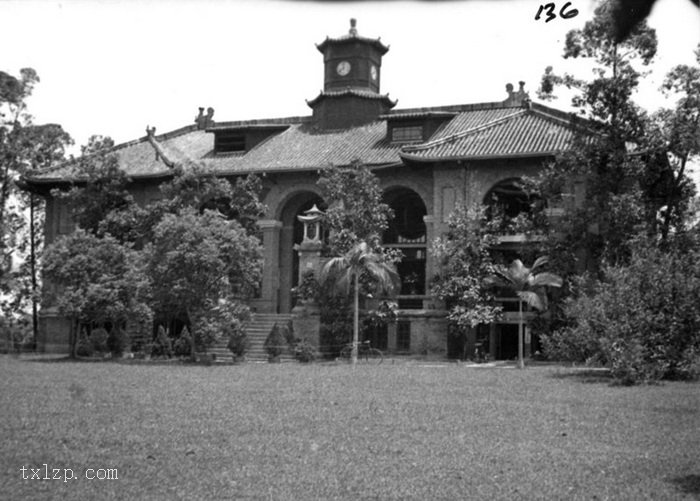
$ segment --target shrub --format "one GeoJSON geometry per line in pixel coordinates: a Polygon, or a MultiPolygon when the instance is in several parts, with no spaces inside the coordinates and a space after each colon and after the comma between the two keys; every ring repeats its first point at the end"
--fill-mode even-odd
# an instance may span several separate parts
{"type": "Polygon", "coordinates": [[[314,346],[309,342],[305,339],[301,339],[295,344],[294,349],[295,359],[302,363],[309,363],[314,361],[316,357],[316,350],[314,346]]]}
{"type": "Polygon", "coordinates": [[[126,333],[123,329],[115,326],[110,332],[106,342],[108,350],[112,353],[113,356],[118,357],[122,355],[127,348],[129,343],[128,337],[126,333]]]}
{"type": "Polygon", "coordinates": [[[151,356],[156,357],[164,357],[168,358],[172,357],[172,344],[167,332],[163,326],[159,325],[156,337],[153,343],[151,351],[151,356]]]}
{"type": "Polygon", "coordinates": [[[265,340],[264,347],[270,358],[277,357],[283,353],[286,344],[286,340],[281,328],[275,323],[271,331],[265,340]]]}
{"type": "Polygon", "coordinates": [[[250,346],[250,342],[245,331],[241,330],[230,333],[227,348],[231,351],[234,356],[239,357],[243,356],[248,350],[250,346]]]}
{"type": "Polygon", "coordinates": [[[76,346],[76,355],[83,357],[89,357],[93,355],[94,351],[94,347],[92,342],[87,336],[84,331],[81,331],[76,346]]]}
{"type": "Polygon", "coordinates": [[[300,284],[299,285],[291,289],[292,297],[296,300],[304,302],[309,301],[316,301],[318,298],[320,288],[313,271],[308,271],[303,274],[300,284]]]}
{"type": "Polygon", "coordinates": [[[282,332],[289,347],[292,350],[299,340],[295,335],[294,330],[293,323],[291,318],[286,325],[286,326],[282,328],[282,332]]]}
{"type": "Polygon", "coordinates": [[[93,351],[97,352],[104,353],[108,351],[107,341],[109,336],[108,332],[104,328],[99,328],[93,329],[90,335],[90,340],[92,344],[93,351]]]}
{"type": "Polygon", "coordinates": [[[638,243],[628,265],[604,267],[602,279],[585,288],[565,306],[565,312],[572,320],[572,325],[542,339],[549,356],[559,355],[569,359],[594,359],[610,367],[613,377],[626,384],[663,379],[693,379],[700,376],[700,306],[697,299],[700,295],[700,269],[697,265],[700,255],[698,250],[659,249],[652,244],[638,243]]]}
{"type": "Polygon", "coordinates": [[[180,333],[180,335],[175,341],[173,345],[173,352],[175,356],[182,357],[187,357],[191,355],[192,336],[190,334],[189,329],[185,326],[180,333]]]}

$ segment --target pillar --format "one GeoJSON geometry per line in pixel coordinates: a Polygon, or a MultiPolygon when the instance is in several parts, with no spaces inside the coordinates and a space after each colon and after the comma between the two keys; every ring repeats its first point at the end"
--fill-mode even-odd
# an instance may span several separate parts
{"type": "MultiPolygon", "coordinates": [[[[423,218],[426,228],[426,269],[425,292],[428,296],[433,277],[436,275],[436,263],[431,249],[432,243],[436,237],[435,232],[435,227],[438,219],[431,215],[425,215],[423,218]]],[[[436,306],[431,298],[422,306],[426,309],[434,309],[436,306]]]]}
{"type": "Polygon", "coordinates": [[[263,233],[263,273],[261,297],[259,311],[266,313],[276,313],[278,308],[278,293],[280,285],[279,280],[279,253],[281,222],[276,220],[259,220],[257,223],[263,233]]]}

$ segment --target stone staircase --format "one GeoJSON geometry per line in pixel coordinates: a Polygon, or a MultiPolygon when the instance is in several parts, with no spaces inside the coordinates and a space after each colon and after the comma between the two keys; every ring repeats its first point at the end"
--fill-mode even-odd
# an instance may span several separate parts
{"type": "MultiPolygon", "coordinates": [[[[276,322],[280,326],[286,326],[293,316],[290,314],[278,314],[256,313],[246,325],[246,331],[250,344],[249,349],[245,356],[247,361],[268,361],[268,356],[264,348],[264,343],[276,322]]],[[[227,349],[228,339],[223,339],[207,350],[209,354],[215,354],[218,361],[232,361],[232,353],[227,349]]],[[[294,360],[294,356],[287,348],[280,358],[284,361],[294,360]]]]}

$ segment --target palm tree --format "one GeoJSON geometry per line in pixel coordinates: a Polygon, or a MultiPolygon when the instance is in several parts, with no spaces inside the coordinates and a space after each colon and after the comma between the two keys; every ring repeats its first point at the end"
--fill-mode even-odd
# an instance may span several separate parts
{"type": "Polygon", "coordinates": [[[509,289],[517,295],[519,299],[518,359],[519,369],[524,369],[523,346],[523,328],[524,324],[523,309],[523,301],[531,307],[541,311],[545,310],[545,302],[542,295],[544,287],[561,287],[563,279],[557,275],[549,272],[535,273],[548,262],[548,257],[541,257],[536,260],[531,268],[526,268],[519,259],[514,260],[509,268],[496,267],[496,276],[490,281],[495,285],[509,289]]]}
{"type": "Polygon", "coordinates": [[[395,268],[392,264],[383,261],[381,255],[371,250],[365,241],[361,241],[342,256],[330,259],[323,267],[320,274],[320,283],[324,284],[329,280],[333,280],[335,288],[348,296],[352,287],[354,294],[354,310],[353,333],[352,362],[354,366],[357,362],[357,353],[359,333],[359,279],[361,275],[365,274],[373,280],[381,291],[391,293],[398,288],[400,280],[395,268]]]}

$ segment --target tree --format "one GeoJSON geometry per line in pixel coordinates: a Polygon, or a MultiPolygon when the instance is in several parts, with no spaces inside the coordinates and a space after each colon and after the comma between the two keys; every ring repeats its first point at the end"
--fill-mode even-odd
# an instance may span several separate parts
{"type": "Polygon", "coordinates": [[[1,308],[9,317],[25,309],[31,302],[32,318],[32,333],[35,341],[37,332],[37,297],[38,287],[37,262],[41,248],[40,236],[43,225],[43,215],[40,201],[35,194],[20,191],[22,176],[30,171],[46,167],[65,158],[65,147],[73,143],[70,137],[58,124],[34,125],[32,116],[27,112],[27,101],[40,77],[30,68],[23,68],[18,78],[0,71],[0,168],[2,172],[0,179],[0,265],[0,290],[8,295],[1,308]]]}
{"type": "Polygon", "coordinates": [[[643,22],[637,25],[623,42],[616,39],[613,16],[616,3],[603,1],[596,9],[594,18],[581,29],[568,32],[563,58],[589,58],[595,63],[594,78],[588,81],[569,75],[556,75],[549,66],[545,71],[539,93],[541,98],[551,98],[556,86],[563,85],[578,92],[571,102],[585,119],[574,123],[579,133],[568,153],[559,156],[554,164],[544,171],[535,184],[541,197],[551,202],[562,198],[563,191],[572,190],[573,181],[585,181],[585,199],[578,208],[571,207],[569,215],[556,231],[568,239],[572,247],[584,249],[592,264],[606,260],[611,263],[624,262],[630,255],[629,243],[642,227],[648,227],[659,206],[658,198],[653,193],[657,176],[651,174],[663,168],[657,164],[658,156],[644,149],[648,123],[645,113],[636,106],[632,98],[642,75],[642,70],[654,59],[657,44],[655,32],[643,22]]]}
{"type": "MultiPolygon", "coordinates": [[[[377,255],[381,261],[389,264],[397,262],[400,258],[400,252],[382,247],[382,235],[388,227],[393,211],[382,199],[382,191],[378,177],[365,165],[356,160],[347,167],[338,167],[332,166],[322,171],[318,184],[322,188],[324,199],[328,206],[324,218],[324,226],[329,232],[327,253],[335,257],[344,255],[363,241],[367,243],[369,249],[377,255]]],[[[347,342],[351,328],[352,307],[349,296],[341,296],[320,293],[320,300],[322,344],[334,351],[347,342]]],[[[361,277],[360,287],[365,288],[361,277]]]]}
{"type": "Polygon", "coordinates": [[[111,324],[112,328],[124,330],[129,322],[150,315],[149,303],[150,285],[143,272],[143,262],[139,254],[108,235],[100,238],[79,228],[69,235],[60,236],[46,249],[43,261],[43,276],[51,282],[53,288],[45,299],[55,302],[60,312],[71,320],[70,351],[74,357],[81,323],[96,324],[111,324]]]}
{"type": "Polygon", "coordinates": [[[698,66],[680,65],[676,66],[667,74],[661,89],[667,96],[678,97],[674,109],[663,108],[652,116],[652,129],[649,135],[649,148],[664,152],[667,156],[669,168],[663,171],[662,195],[665,195],[659,223],[659,233],[663,241],[668,239],[669,233],[675,228],[681,228],[686,221],[691,197],[695,194],[695,187],[687,174],[688,164],[697,160],[700,153],[700,43],[695,52],[698,66]]]}
{"type": "Polygon", "coordinates": [[[381,256],[371,250],[368,244],[363,241],[356,245],[342,256],[331,258],[322,269],[320,277],[321,284],[331,280],[337,289],[341,291],[348,297],[353,290],[353,337],[352,360],[354,366],[357,362],[357,352],[359,337],[359,308],[360,280],[361,276],[367,276],[380,292],[392,293],[399,285],[399,278],[394,266],[383,260],[381,256]]]}
{"type": "Polygon", "coordinates": [[[527,303],[530,307],[541,311],[545,310],[545,299],[542,292],[545,287],[561,287],[563,280],[557,275],[547,272],[535,273],[549,261],[547,257],[541,257],[536,260],[531,268],[526,268],[519,259],[514,260],[509,268],[496,267],[493,284],[510,290],[518,296],[519,302],[518,361],[519,369],[524,369],[523,346],[523,333],[524,321],[522,303],[527,303]]]}
{"type": "MultiPolygon", "coordinates": [[[[154,306],[156,310],[173,314],[184,312],[193,323],[205,324],[205,316],[226,301],[236,302],[236,298],[249,294],[257,286],[261,273],[261,250],[259,241],[255,236],[249,235],[238,222],[227,220],[218,212],[206,209],[201,213],[192,208],[185,208],[174,214],[165,214],[155,227],[152,241],[146,246],[147,272],[153,283],[154,306]]],[[[192,329],[195,340],[199,334],[195,324],[192,329]]],[[[195,342],[192,346],[192,358],[195,359],[195,342]]],[[[205,325],[202,330],[209,332],[205,325]]]]}
{"type": "Polygon", "coordinates": [[[377,177],[365,165],[355,160],[349,167],[329,167],[322,172],[318,183],[322,188],[328,207],[325,216],[325,225],[330,230],[329,245],[331,255],[343,255],[363,240],[374,252],[383,253],[381,238],[393,213],[390,207],[382,201],[382,191],[377,177]]]}
{"type": "Polygon", "coordinates": [[[449,231],[446,236],[437,240],[434,246],[434,252],[441,266],[440,276],[433,286],[432,293],[445,302],[449,309],[449,319],[462,327],[474,328],[478,325],[491,323],[498,318],[502,307],[496,305],[495,300],[488,285],[488,279],[495,273],[495,264],[491,252],[498,242],[497,234],[491,230],[501,225],[495,219],[489,218],[485,207],[459,207],[450,216],[448,223],[449,231]]]}

